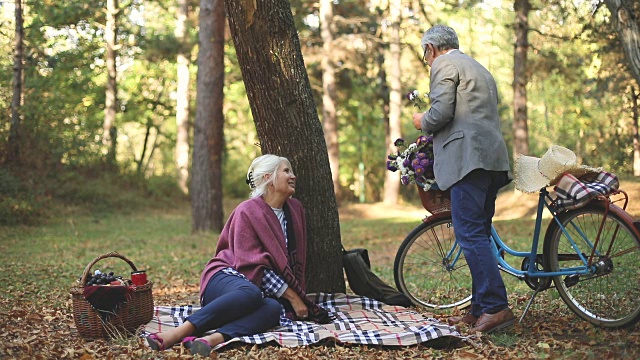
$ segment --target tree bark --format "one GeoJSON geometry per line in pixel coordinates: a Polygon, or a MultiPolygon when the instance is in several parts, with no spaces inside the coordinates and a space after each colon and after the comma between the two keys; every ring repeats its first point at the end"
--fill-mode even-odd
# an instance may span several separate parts
{"type": "MultiPolygon", "coordinates": [[[[387,72],[387,78],[389,86],[389,96],[388,131],[386,140],[387,148],[387,154],[395,153],[397,149],[394,145],[394,141],[402,136],[401,131],[401,104],[402,100],[401,77],[401,41],[400,36],[401,8],[401,0],[392,0],[389,4],[389,19],[390,25],[388,29],[389,50],[385,53],[385,61],[387,72]]],[[[385,171],[383,202],[387,204],[398,204],[400,181],[398,174],[389,171],[385,171]]]]}
{"type": "Polygon", "coordinates": [[[20,138],[22,95],[23,84],[22,80],[23,68],[22,59],[23,61],[24,36],[22,0],[15,0],[15,34],[14,57],[13,89],[11,108],[11,122],[8,140],[8,150],[5,161],[9,164],[19,164],[21,161],[21,147],[20,138]]]}
{"type": "Polygon", "coordinates": [[[323,89],[322,104],[323,123],[324,135],[327,148],[332,177],[333,186],[336,197],[339,201],[341,197],[339,166],[339,153],[338,124],[336,112],[335,97],[335,68],[333,58],[333,0],[320,0],[320,6],[319,11],[320,19],[321,35],[323,42],[323,49],[324,55],[321,61],[323,89]]]}
{"type": "Polygon", "coordinates": [[[638,104],[639,96],[636,92],[635,87],[631,87],[632,103],[633,129],[632,127],[633,137],[633,172],[634,176],[640,176],[640,137],[638,124],[639,116],[639,111],[638,104]]]}
{"type": "Polygon", "coordinates": [[[514,98],[513,102],[514,109],[513,132],[514,137],[513,144],[513,153],[514,161],[520,154],[529,155],[527,100],[527,86],[528,80],[526,71],[527,67],[528,39],[528,15],[531,8],[529,0],[515,0],[514,8],[516,12],[515,25],[515,31],[516,39],[514,53],[514,80],[513,84],[514,98]]]}
{"type": "Polygon", "coordinates": [[[118,0],[107,0],[106,24],[105,29],[105,40],[106,46],[105,61],[107,72],[107,79],[105,103],[105,114],[103,126],[103,143],[107,148],[107,163],[111,164],[115,164],[116,160],[117,132],[116,124],[117,104],[117,77],[116,62],[117,52],[116,43],[117,21],[119,10],[118,0]]]}
{"type": "Polygon", "coordinates": [[[628,5],[622,0],[603,0],[612,16],[612,22],[618,34],[633,76],[640,86],[640,28],[638,25],[638,18],[639,14],[634,13],[634,9],[632,4],[628,5]]]}
{"type": "Polygon", "coordinates": [[[231,32],[263,153],[277,154],[288,158],[298,176],[296,196],[306,207],[308,238],[307,268],[308,292],[345,292],[344,276],[342,269],[341,245],[338,212],[332,181],[327,149],[301,52],[299,40],[289,2],[285,0],[227,0],[226,6],[231,32]]]}
{"type": "Polygon", "coordinates": [[[177,91],[176,114],[176,141],[175,156],[178,184],[183,193],[188,194],[189,162],[189,109],[190,95],[189,88],[190,82],[189,61],[191,48],[188,38],[187,23],[189,4],[189,0],[178,0],[178,9],[175,29],[174,33],[179,45],[179,50],[177,56],[177,91]]]}
{"type": "Polygon", "coordinates": [[[201,0],[200,5],[199,24],[200,22],[197,86],[197,103],[194,136],[194,144],[191,197],[192,209],[192,231],[221,231],[223,226],[222,219],[222,180],[221,167],[223,118],[222,107],[224,75],[223,61],[224,57],[224,5],[223,0],[201,0]]]}

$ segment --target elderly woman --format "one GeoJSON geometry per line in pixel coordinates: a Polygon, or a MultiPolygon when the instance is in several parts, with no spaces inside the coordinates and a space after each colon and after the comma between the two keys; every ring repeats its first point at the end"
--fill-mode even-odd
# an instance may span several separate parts
{"type": "Polygon", "coordinates": [[[218,242],[215,255],[205,267],[200,280],[200,296],[202,308],[191,316],[179,327],[165,332],[152,334],[147,337],[148,345],[155,350],[164,350],[181,341],[193,354],[208,356],[215,346],[232,338],[260,333],[279,325],[284,325],[293,320],[308,320],[325,323],[330,321],[328,313],[306,297],[305,276],[306,254],[306,229],[304,208],[299,201],[290,197],[295,193],[296,177],[287,158],[272,155],[264,155],[254,159],[248,171],[246,181],[252,190],[250,199],[243,202],[233,211],[223,229],[218,242]],[[209,330],[216,330],[211,335],[202,336],[209,330]]]}

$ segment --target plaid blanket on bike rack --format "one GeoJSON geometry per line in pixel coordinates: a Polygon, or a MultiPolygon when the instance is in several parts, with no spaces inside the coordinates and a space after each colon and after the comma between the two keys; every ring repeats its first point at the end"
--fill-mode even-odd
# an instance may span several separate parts
{"type": "MultiPolygon", "coordinates": [[[[308,295],[329,312],[336,318],[332,323],[323,325],[311,322],[294,321],[291,325],[278,327],[266,333],[234,338],[225,343],[218,345],[217,349],[234,342],[241,342],[253,344],[262,344],[273,341],[284,347],[293,347],[310,345],[325,339],[333,339],[340,343],[393,346],[413,345],[441,338],[455,340],[462,337],[454,328],[435,319],[426,317],[410,309],[397,306],[390,306],[369,298],[343,294],[331,294],[320,293],[308,295]]],[[[173,307],[156,306],[153,320],[145,326],[145,333],[149,333],[165,331],[169,328],[179,326],[189,315],[198,310],[199,306],[188,305],[173,307]]]]}
{"type": "Polygon", "coordinates": [[[596,174],[591,174],[578,178],[570,174],[564,174],[558,182],[554,189],[557,195],[555,202],[557,209],[562,210],[566,210],[575,209],[584,206],[589,203],[592,199],[598,195],[605,195],[616,191],[619,187],[619,182],[617,176],[608,172],[603,171],[596,174]]]}

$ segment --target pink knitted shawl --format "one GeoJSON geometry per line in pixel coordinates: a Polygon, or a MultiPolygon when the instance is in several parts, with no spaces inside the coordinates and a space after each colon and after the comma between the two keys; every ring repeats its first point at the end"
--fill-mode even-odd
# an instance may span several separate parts
{"type": "Polygon", "coordinates": [[[224,268],[231,267],[243,274],[258,287],[260,287],[265,268],[271,269],[283,278],[292,289],[296,290],[301,297],[306,297],[305,273],[306,263],[306,241],[307,243],[305,212],[301,203],[297,199],[289,198],[286,202],[289,208],[295,233],[297,266],[292,270],[289,265],[287,248],[282,228],[273,210],[260,196],[243,202],[237,206],[228,219],[219,237],[215,256],[207,263],[201,277],[200,287],[201,300],[206,286],[213,275],[224,268]]]}

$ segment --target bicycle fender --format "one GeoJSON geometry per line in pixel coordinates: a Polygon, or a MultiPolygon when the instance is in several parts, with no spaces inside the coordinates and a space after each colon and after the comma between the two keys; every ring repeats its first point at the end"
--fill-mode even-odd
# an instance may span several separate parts
{"type": "Polygon", "coordinates": [[[451,218],[451,212],[449,211],[442,211],[444,212],[439,212],[426,217],[422,220],[424,223],[428,223],[444,218],[451,218]]]}

